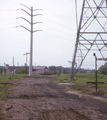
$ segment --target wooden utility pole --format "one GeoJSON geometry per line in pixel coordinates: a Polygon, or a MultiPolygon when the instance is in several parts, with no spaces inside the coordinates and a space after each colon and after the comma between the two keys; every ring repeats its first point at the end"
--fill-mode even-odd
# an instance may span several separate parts
{"type": "Polygon", "coordinates": [[[14,74],[14,55],[13,57],[13,76],[14,74]]]}
{"type": "Polygon", "coordinates": [[[97,91],[97,57],[95,53],[92,55],[95,56],[95,67],[96,71],[95,73],[96,79],[96,83],[95,81],[96,85],[96,93],[97,91]]]}
{"type": "Polygon", "coordinates": [[[27,53],[27,52],[24,54],[22,55],[26,55],[26,74],[27,76],[27,62],[28,56],[27,55],[31,53],[27,53]]]}

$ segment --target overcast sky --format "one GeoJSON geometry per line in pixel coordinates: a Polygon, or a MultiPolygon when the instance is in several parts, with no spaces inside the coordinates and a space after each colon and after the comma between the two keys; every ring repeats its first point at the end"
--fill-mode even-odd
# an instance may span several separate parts
{"type": "MultiPolygon", "coordinates": [[[[23,17],[30,21],[30,16],[21,10],[15,10],[21,8],[26,10],[26,11],[30,13],[30,10],[19,4],[21,3],[25,5],[30,8],[33,6],[33,9],[43,9],[43,11],[37,10],[39,11],[34,11],[34,14],[43,14],[43,16],[35,16],[33,20],[35,22],[44,22],[41,24],[35,24],[33,28],[35,30],[44,30],[39,32],[35,32],[33,35],[33,65],[49,66],[53,65],[58,66],[68,67],[72,66],[68,63],[68,61],[72,61],[72,59],[74,51],[74,47],[76,39],[76,27],[75,4],[75,0],[0,0],[0,65],[8,64],[11,65],[13,64],[13,55],[14,57],[14,62],[16,66],[18,62],[20,64],[18,65],[23,65],[26,61],[26,56],[24,55],[26,52],[30,52],[30,32],[21,27],[16,28],[16,26],[22,25],[30,29],[30,24],[25,21],[22,19],[15,19],[19,17],[23,17]]],[[[84,64],[84,68],[94,68],[94,56],[93,59],[85,62],[84,64]]],[[[80,19],[80,16],[82,4],[83,0],[78,0],[78,19],[80,19]]],[[[28,65],[29,63],[29,54],[28,56],[28,65]]]]}

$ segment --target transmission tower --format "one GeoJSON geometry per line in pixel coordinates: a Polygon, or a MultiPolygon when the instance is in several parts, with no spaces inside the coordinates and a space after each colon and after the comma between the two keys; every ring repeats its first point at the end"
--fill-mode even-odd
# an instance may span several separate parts
{"type": "Polygon", "coordinates": [[[79,26],[77,31],[77,35],[75,47],[72,63],[72,66],[71,70],[69,82],[71,81],[80,68],[86,57],[89,53],[91,51],[98,51],[101,57],[104,58],[106,54],[102,53],[105,51],[106,53],[107,49],[107,0],[83,0],[82,10],[80,20],[79,26]],[[75,65],[77,62],[77,69],[75,69],[75,65]]]}

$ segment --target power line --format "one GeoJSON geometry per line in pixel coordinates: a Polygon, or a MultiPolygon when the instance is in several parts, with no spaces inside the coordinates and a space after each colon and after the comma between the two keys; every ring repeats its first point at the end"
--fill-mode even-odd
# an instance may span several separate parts
{"type": "MultiPolygon", "coordinates": [[[[65,32],[61,31],[57,29],[52,28],[44,25],[41,26],[43,26],[50,29],[63,33],[67,34],[71,36],[72,35],[65,32]]],[[[73,36],[75,36],[74,34],[73,36]]]]}
{"type": "Polygon", "coordinates": [[[69,19],[71,19],[71,17],[65,16],[61,14],[52,12],[45,10],[46,12],[56,14],[61,16],[65,18],[65,17],[69,19]]]}
{"type": "Polygon", "coordinates": [[[11,27],[7,28],[1,28],[0,30],[3,30],[15,28],[16,27],[11,27]]]}
{"type": "Polygon", "coordinates": [[[64,27],[71,29],[75,31],[76,30],[72,28],[64,25],[56,22],[43,17],[45,19],[48,21],[52,22],[64,27]]]}
{"type": "Polygon", "coordinates": [[[7,59],[7,58],[0,50],[0,52],[5,59],[7,59]]]}
{"type": "Polygon", "coordinates": [[[7,12],[11,11],[15,11],[16,13],[16,9],[8,9],[6,10],[0,9],[0,13],[1,12],[9,11],[7,12]]]}
{"type": "Polygon", "coordinates": [[[59,38],[70,41],[74,42],[76,42],[71,40],[58,36],[54,35],[44,32],[42,32],[51,36],[53,36],[59,38]]]}
{"type": "Polygon", "coordinates": [[[0,19],[0,21],[9,20],[15,20],[17,18],[10,18],[6,19],[0,19]]]}

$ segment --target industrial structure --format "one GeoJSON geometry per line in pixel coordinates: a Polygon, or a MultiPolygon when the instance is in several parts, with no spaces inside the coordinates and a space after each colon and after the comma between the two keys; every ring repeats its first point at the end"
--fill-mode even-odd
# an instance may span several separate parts
{"type": "Polygon", "coordinates": [[[72,66],[70,76],[69,82],[71,81],[80,68],[84,61],[86,57],[89,53],[91,51],[98,51],[101,58],[107,57],[106,50],[107,52],[107,0],[83,0],[82,10],[79,24],[77,32],[77,36],[76,40],[74,53],[72,62],[72,66]],[[77,68],[75,70],[75,64],[77,68]]]}

